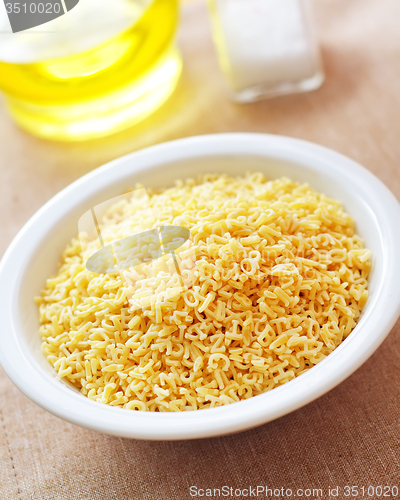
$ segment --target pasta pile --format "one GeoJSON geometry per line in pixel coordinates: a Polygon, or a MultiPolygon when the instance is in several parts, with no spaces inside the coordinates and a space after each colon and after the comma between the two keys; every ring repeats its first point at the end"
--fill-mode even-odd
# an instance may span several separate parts
{"type": "MultiPolygon", "coordinates": [[[[266,392],[299,376],[329,355],[352,331],[368,298],[367,279],[370,268],[370,252],[355,233],[353,221],[338,202],[312,190],[307,184],[298,184],[286,178],[268,181],[258,172],[235,178],[225,175],[206,175],[197,180],[178,181],[174,187],[158,192],[148,190],[151,208],[159,224],[182,226],[189,229],[196,258],[189,288],[157,305],[134,310],[130,307],[127,280],[120,274],[97,274],[87,270],[79,239],[74,239],[64,252],[58,274],[49,280],[39,299],[42,343],[42,351],[60,376],[74,385],[86,396],[98,402],[132,410],[163,411],[183,411],[210,408],[232,403],[266,392]]],[[[101,222],[106,242],[128,235],[140,223],[134,203],[127,201],[109,209],[101,222]]]]}

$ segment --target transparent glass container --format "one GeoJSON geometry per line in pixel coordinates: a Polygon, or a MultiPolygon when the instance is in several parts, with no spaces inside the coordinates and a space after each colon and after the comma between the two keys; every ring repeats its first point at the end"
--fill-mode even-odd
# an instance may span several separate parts
{"type": "MultiPolygon", "coordinates": [[[[174,90],[180,75],[182,66],[181,58],[175,46],[175,34],[178,22],[178,0],[71,0],[73,8],[65,10],[66,0],[54,0],[52,4],[44,3],[45,8],[58,2],[64,6],[64,12],[52,20],[22,31],[12,32],[11,26],[15,20],[10,17],[11,4],[7,7],[0,1],[0,89],[5,95],[7,105],[16,122],[33,134],[56,140],[87,140],[110,134],[131,126],[142,120],[161,106],[174,90]]],[[[27,0],[27,4],[15,4],[20,9],[25,5],[32,10],[40,8],[40,0],[27,0]]]]}
{"type": "Polygon", "coordinates": [[[227,79],[233,99],[240,102],[247,102],[279,95],[314,90],[322,84],[324,75],[319,47],[314,28],[309,0],[209,0],[213,24],[213,35],[221,67],[227,79]]]}

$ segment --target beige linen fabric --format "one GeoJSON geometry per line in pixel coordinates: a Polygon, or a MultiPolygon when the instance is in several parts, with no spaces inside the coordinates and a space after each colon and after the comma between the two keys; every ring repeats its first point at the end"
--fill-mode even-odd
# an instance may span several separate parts
{"type": "MultiPolygon", "coordinates": [[[[345,499],[343,486],[400,485],[400,325],[399,321],[383,345],[356,373],[335,389],[311,404],[274,422],[237,435],[196,441],[168,442],[145,442],[115,438],[88,431],[67,423],[42,410],[22,395],[0,370],[0,500],[99,500],[190,499],[190,486],[201,488],[246,488],[260,485],[294,490],[291,498],[300,498],[295,492],[300,488],[321,488],[328,499],[328,487],[342,487],[338,498],[345,499]]],[[[200,0],[192,0],[184,5],[180,41],[185,63],[185,71],[176,93],[159,111],[138,127],[107,139],[83,144],[50,143],[28,136],[12,123],[4,108],[0,105],[0,255],[27,219],[56,192],[80,176],[107,161],[144,146],[188,135],[232,131],[251,131],[277,133],[306,139],[334,148],[362,163],[379,177],[400,197],[400,10],[399,0],[315,0],[314,5],[322,42],[327,81],[321,89],[310,94],[289,96],[244,107],[227,101],[224,83],[219,71],[211,41],[205,3],[200,0]]]]}

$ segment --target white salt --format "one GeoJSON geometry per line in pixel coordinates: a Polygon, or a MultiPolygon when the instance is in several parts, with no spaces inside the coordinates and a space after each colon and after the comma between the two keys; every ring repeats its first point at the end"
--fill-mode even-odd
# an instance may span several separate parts
{"type": "Polygon", "coordinates": [[[217,39],[221,60],[234,91],[238,91],[248,88],[261,85],[267,85],[272,87],[283,82],[296,82],[310,78],[317,73],[320,65],[318,49],[311,33],[303,7],[299,0],[215,0],[217,19],[217,39]]]}

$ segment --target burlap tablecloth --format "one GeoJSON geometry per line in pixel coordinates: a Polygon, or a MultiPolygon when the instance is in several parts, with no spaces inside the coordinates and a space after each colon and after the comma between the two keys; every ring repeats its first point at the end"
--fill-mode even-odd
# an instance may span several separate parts
{"type": "MultiPolygon", "coordinates": [[[[270,498],[286,498],[317,498],[322,488],[323,498],[329,498],[329,489],[338,486],[338,499],[347,498],[345,486],[357,486],[361,498],[378,498],[380,490],[367,490],[368,486],[400,486],[400,326],[399,322],[379,350],[353,375],[330,393],[296,412],[254,430],[227,437],[183,442],[143,442],[100,435],[64,422],[39,408],[20,393],[1,371],[0,378],[0,500],[34,500],[189,499],[203,489],[220,488],[221,492],[241,498],[254,493],[249,487],[264,486],[275,490],[270,498]],[[292,496],[282,495],[282,489],[292,491],[292,496]]],[[[315,0],[314,4],[322,45],[327,78],[322,89],[309,94],[285,97],[252,105],[241,106],[228,101],[213,49],[205,5],[202,0],[193,0],[183,6],[180,42],[185,62],[184,74],[174,95],[155,115],[136,128],[105,140],[69,145],[47,142],[29,136],[16,128],[2,106],[0,110],[0,201],[1,253],[28,218],[56,192],[86,172],[111,159],[147,145],[189,135],[230,131],[253,131],[283,134],[313,141],[335,149],[359,161],[384,181],[400,197],[400,0],[315,0]]],[[[386,498],[396,497],[392,492],[386,498]]]]}

